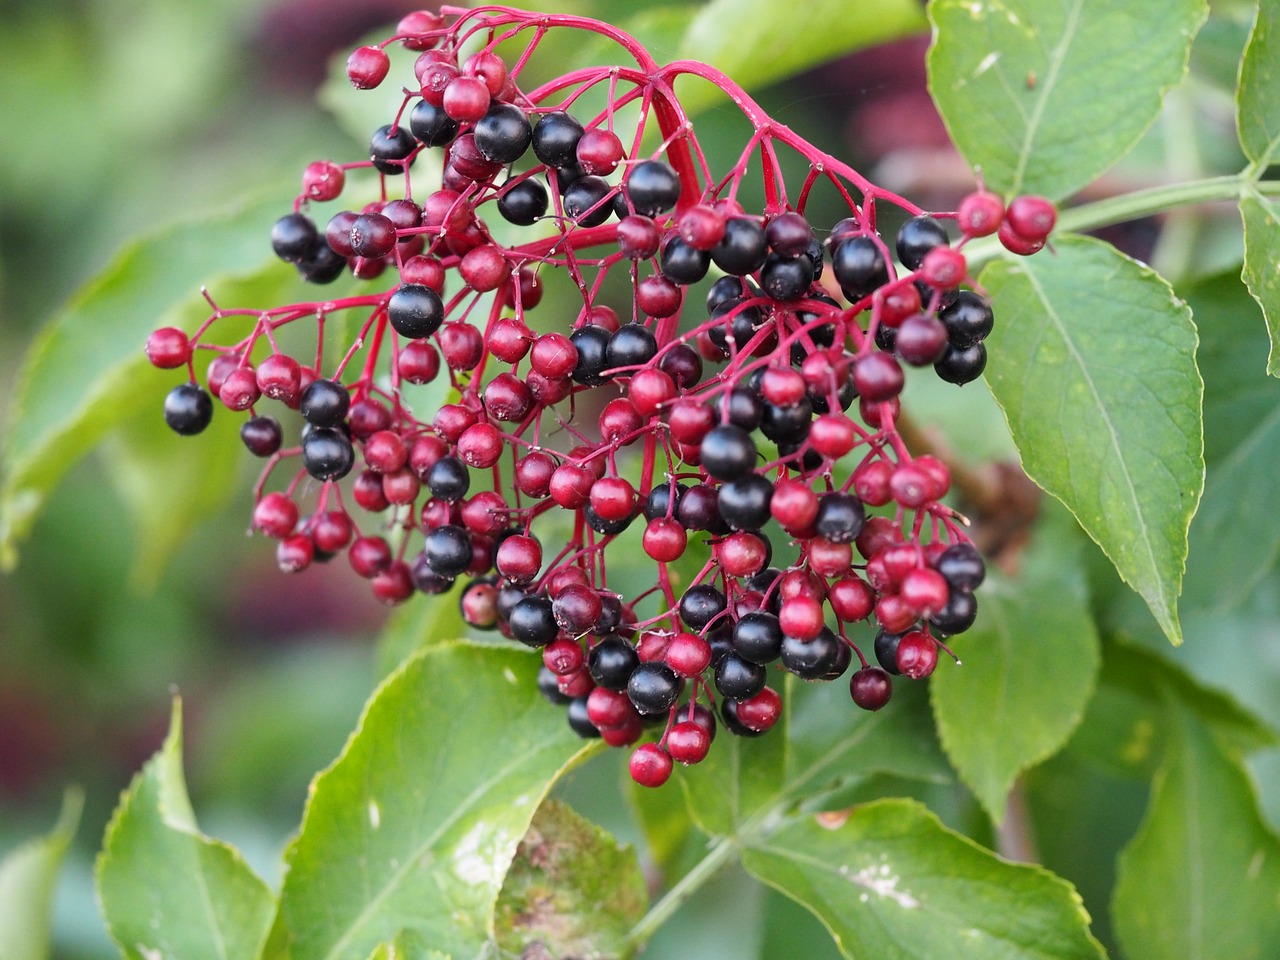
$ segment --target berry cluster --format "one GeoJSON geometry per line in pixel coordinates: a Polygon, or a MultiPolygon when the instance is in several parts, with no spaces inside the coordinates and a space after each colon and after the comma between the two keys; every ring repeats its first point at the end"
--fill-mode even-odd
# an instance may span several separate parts
{"type": "Polygon", "coordinates": [[[386,80],[391,42],[420,52],[399,113],[372,135],[368,161],[310,164],[293,210],[271,228],[271,247],[309,282],[394,277],[366,294],[259,310],[219,309],[191,336],[170,327],[153,333],[146,350],[154,365],[190,373],[165,399],[165,420],[178,434],[198,434],[210,421],[215,404],[250,414],[240,432],[246,448],[268,462],[255,492],[254,528],[277,540],[279,566],[293,572],[342,553],[385,603],[451,590],[460,577],[464,620],[542,650],[541,687],[578,732],[620,746],[639,742],[650,719],[665,726],[631,755],[632,777],[650,787],[706,755],[718,723],[743,737],[765,733],[780,716],[781,698],[767,683],[771,662],[808,681],[840,678],[858,658],[849,686],[855,704],[874,711],[889,702],[892,674],[921,679],[933,672],[944,639],[972,625],[985,565],[948,505],[949,469],[935,457],[911,455],[897,429],[905,363],[960,385],[981,375],[993,312],[969,279],[963,245],[992,233],[1017,254],[1040,249],[1054,224],[1054,207],[1035,196],[1004,202],[979,189],[954,212],[928,215],[777,124],[723,74],[693,61],[660,66],[630,37],[598,21],[494,8],[410,14],[389,40],[352,53],[347,74],[363,90],[386,80]],[[698,75],[727,91],[754,130],[736,164],[716,179],[672,88],[679,75],[698,75]],[[526,90],[519,79],[549,29],[588,31],[618,43],[636,66],[587,68],[526,90]],[[620,537],[653,560],[653,586],[628,598],[610,589],[605,556],[620,537]],[[314,206],[342,198],[351,171],[374,168],[381,196],[317,223],[314,206]],[[309,319],[317,326],[314,363],[295,360],[276,341],[279,329],[309,319]],[[324,321],[346,311],[360,318],[358,335],[337,358],[325,356],[324,321]],[[554,277],[581,303],[575,319],[535,312],[554,277]],[[781,148],[797,152],[810,167],[799,193],[789,194],[778,165],[781,148]],[[816,188],[830,191],[845,213],[816,226],[804,213],[816,188]],[[451,401],[415,409],[417,387],[447,377],[451,401]],[[232,344],[210,342],[230,316],[251,317],[252,333],[232,344]],[[441,157],[443,175],[425,189],[410,170],[429,151],[441,157]],[[891,250],[876,227],[885,205],[906,216],[891,250]],[[758,166],[764,209],[745,210],[738,191],[758,166]],[[875,624],[873,666],[848,633],[863,620],[875,624]],[[279,408],[301,414],[287,446],[279,408]],[[196,379],[195,350],[212,352],[202,387],[196,379]],[[548,557],[536,532],[556,539],[548,557]]]}

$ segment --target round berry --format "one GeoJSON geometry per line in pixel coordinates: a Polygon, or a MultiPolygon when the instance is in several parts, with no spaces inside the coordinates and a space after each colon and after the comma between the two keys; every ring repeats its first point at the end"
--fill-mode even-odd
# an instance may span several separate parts
{"type": "Polygon", "coordinates": [[[396,227],[392,220],[381,213],[366,213],[356,218],[350,229],[350,246],[355,255],[373,260],[390,255],[397,241],[396,227]]]}
{"type": "Polygon", "coordinates": [[[837,544],[851,543],[861,534],[866,517],[862,502],[853,494],[834,492],[821,496],[814,523],[817,531],[823,538],[837,544]]]}
{"type": "Polygon", "coordinates": [[[464,498],[470,486],[470,473],[465,463],[457,457],[447,456],[440,458],[429,470],[426,482],[432,496],[439,500],[454,504],[464,498]]]}
{"type": "Polygon", "coordinates": [[[520,158],[532,143],[532,129],[523,110],[511,103],[490,103],[486,112],[476,123],[474,129],[475,143],[481,154],[492,161],[504,164],[512,163],[520,158]]]}
{"type": "Polygon", "coordinates": [[[192,350],[189,339],[184,331],[173,327],[166,327],[154,331],[149,335],[145,350],[148,360],[156,367],[162,369],[172,369],[185,365],[191,358],[192,350]]]}
{"type": "Polygon", "coordinates": [[[965,348],[980,342],[988,336],[993,328],[994,318],[991,308],[977,293],[962,289],[953,303],[939,311],[938,318],[945,326],[947,338],[954,347],[965,348]]]}
{"type": "Polygon", "coordinates": [[[679,235],[672,235],[663,243],[660,260],[662,274],[678,285],[687,286],[698,282],[706,275],[710,262],[710,256],[707,252],[696,248],[687,243],[679,235]]]}
{"type": "Polygon", "coordinates": [[[340,383],[325,379],[316,379],[301,393],[300,412],[307,421],[317,427],[335,427],[343,421],[350,407],[350,394],[340,383]]]}
{"type": "Polygon", "coordinates": [[[920,268],[927,254],[935,248],[947,245],[948,241],[946,230],[942,223],[931,217],[922,215],[907,220],[900,229],[897,235],[895,246],[899,261],[909,270],[916,270],[920,268]]]}
{"type": "Polygon", "coordinates": [[[888,274],[883,254],[877,244],[868,236],[855,236],[844,240],[834,247],[832,254],[832,267],[835,277],[847,299],[855,303],[871,294],[874,290],[888,281],[888,274]]]}
{"type": "Polygon", "coordinates": [[[547,213],[549,205],[549,199],[545,188],[532,179],[524,179],[505,189],[499,196],[497,205],[500,215],[509,222],[521,226],[531,225],[547,213]]]}
{"type": "Polygon", "coordinates": [[[985,370],[987,355],[985,345],[980,342],[966,347],[949,345],[940,359],[935,362],[934,369],[940,379],[959,386],[976,380],[985,370]]]}
{"type": "Polygon", "coordinates": [[[643,715],[663,714],[676,704],[685,681],[663,662],[639,663],[627,680],[626,692],[637,712],[643,715]]]}
{"type": "Polygon", "coordinates": [[[409,119],[410,130],[414,137],[425,145],[431,147],[440,147],[449,143],[456,137],[459,127],[458,122],[449,116],[440,106],[432,104],[425,100],[420,100],[411,111],[409,119]]]}
{"type": "Polygon", "coordinates": [[[850,682],[851,699],[860,708],[876,712],[889,702],[892,692],[892,682],[886,671],[877,667],[865,667],[854,673],[850,682]]]}
{"type": "Polygon", "coordinates": [[[766,260],[768,246],[764,227],[755,220],[743,216],[726,220],[724,233],[720,241],[711,249],[711,260],[724,272],[734,277],[744,276],[759,269],[766,260]]]}
{"type": "Polygon", "coordinates": [[[193,383],[184,383],[174,388],[167,394],[164,404],[164,416],[166,423],[172,430],[181,435],[194,435],[203,431],[211,421],[213,411],[211,398],[208,392],[193,383]]]}
{"type": "Polygon", "coordinates": [[[1009,205],[1005,215],[1007,223],[1018,236],[1028,241],[1041,243],[1049,236],[1056,222],[1056,207],[1046,198],[1038,196],[1022,196],[1014,199],[1009,205]]]}
{"type": "Polygon", "coordinates": [[[302,213],[293,213],[278,219],[271,229],[271,242],[273,250],[280,259],[292,263],[299,263],[311,257],[319,242],[319,236],[313,221],[302,213]]]}
{"type": "Polygon", "coordinates": [[[631,755],[628,768],[631,777],[638,784],[645,787],[654,788],[662,786],[670,777],[673,766],[672,757],[655,743],[640,745],[631,755]]]}
{"type": "Polygon", "coordinates": [[[672,759],[686,765],[700,762],[707,756],[711,743],[711,737],[701,725],[692,720],[682,720],[672,726],[668,733],[666,742],[667,750],[672,759]]]}
{"type": "Polygon", "coordinates": [[[691,630],[701,631],[724,613],[727,607],[727,601],[723,592],[709,584],[693,585],[685,591],[678,604],[679,617],[691,630]]]}
{"type": "Polygon", "coordinates": [[[535,596],[521,598],[511,610],[508,617],[508,625],[513,638],[531,647],[545,647],[557,638],[559,629],[554,617],[552,601],[544,597],[535,596]]]}
{"type": "Polygon", "coordinates": [[[532,147],[538,160],[550,167],[561,168],[575,162],[577,145],[584,133],[584,128],[576,119],[566,112],[558,111],[544,114],[539,119],[532,129],[532,147]]]}
{"type": "Polygon", "coordinates": [[[679,178],[673,168],[662,160],[647,160],[639,163],[631,168],[623,184],[624,193],[634,212],[647,217],[656,217],[674,207],[680,196],[681,190],[679,178]]]}
{"type": "Polygon", "coordinates": [[[635,648],[623,638],[615,634],[604,637],[592,647],[588,656],[588,667],[591,676],[598,685],[610,690],[621,691],[627,688],[629,678],[641,663],[635,648]]]}
{"type": "Polygon", "coordinates": [[[714,679],[717,690],[722,696],[735,700],[742,701],[754,696],[764,688],[767,677],[767,672],[764,666],[750,661],[734,653],[728,653],[715,664],[714,679]]]}
{"type": "Polygon", "coordinates": [[[354,452],[351,442],[341,430],[330,427],[314,427],[307,432],[302,444],[303,466],[313,478],[324,481],[338,480],[347,475],[354,464],[354,452]]]}
{"type": "Polygon", "coordinates": [[[770,613],[762,611],[754,611],[741,617],[733,627],[732,642],[733,648],[739,657],[747,661],[758,664],[766,664],[778,659],[781,654],[784,635],[777,617],[770,613]]]}
{"type": "Polygon", "coordinates": [[[784,637],[780,659],[783,667],[800,678],[808,680],[828,679],[836,672],[842,659],[841,648],[845,644],[831,631],[823,626],[817,636],[807,641],[791,636],[784,637]]]}
{"type": "Polygon", "coordinates": [[[979,237],[991,235],[998,230],[1005,214],[1003,201],[998,195],[984,190],[980,190],[963,197],[957,210],[957,223],[962,232],[968,236],[979,237]]]}
{"type": "Polygon", "coordinates": [[[349,56],[347,62],[347,76],[354,87],[364,90],[376,88],[386,76],[390,67],[390,58],[381,48],[370,46],[362,46],[353,51],[349,56]]]}
{"type": "Polygon", "coordinates": [[[757,457],[756,448],[747,431],[732,424],[724,424],[709,431],[703,439],[701,445],[702,465],[709,475],[719,480],[730,481],[743,477],[754,468],[757,457]]]}
{"type": "Polygon", "coordinates": [[[374,167],[384,174],[398,174],[406,171],[411,162],[410,158],[417,147],[417,142],[409,131],[401,127],[393,125],[384,125],[376,130],[370,141],[370,154],[374,167]]]}
{"type": "Polygon", "coordinates": [[[272,417],[260,416],[248,419],[240,428],[240,436],[243,444],[254,455],[260,457],[269,457],[278,451],[282,445],[283,435],[279,422],[272,417]]]}

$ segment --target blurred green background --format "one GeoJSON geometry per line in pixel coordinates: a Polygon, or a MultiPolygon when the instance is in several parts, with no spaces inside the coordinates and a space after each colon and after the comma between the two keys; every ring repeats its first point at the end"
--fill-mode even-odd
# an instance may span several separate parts
{"type": "MultiPolygon", "coordinates": [[[[278,882],[279,851],[298,821],[309,778],[336,754],[376,679],[375,638],[387,614],[343,565],[316,568],[297,578],[278,573],[271,547],[247,536],[252,466],[248,461],[216,515],[195,525],[157,584],[135,574],[138,542],[110,441],[62,481],[22,551],[20,567],[0,580],[0,853],[52,824],[63,788],[74,782],[86,789],[87,807],[58,895],[54,953],[65,958],[114,957],[92,895],[91,861],[119,792],[164,736],[173,690],[186,700],[188,777],[203,829],[237,844],[271,884],[278,882]]],[[[0,421],[25,350],[44,321],[128,240],[162,225],[229,206],[244,196],[276,195],[284,212],[305,163],[318,158],[353,159],[364,149],[315,98],[333,56],[342,57],[362,36],[420,5],[412,0],[220,0],[195,5],[149,0],[7,0],[0,13],[0,309],[0,421]]],[[[970,174],[952,150],[924,89],[924,34],[848,57],[759,92],[771,115],[925,206],[944,210],[971,187],[970,174]]],[[[1204,118],[1221,118],[1224,106],[1214,84],[1233,70],[1247,25],[1240,4],[1222,4],[1197,45],[1198,83],[1177,92],[1164,121],[1096,191],[1112,192],[1161,179],[1240,168],[1232,140],[1205,134],[1204,118]],[[1187,151],[1182,122],[1200,126],[1187,151]]],[[[1231,216],[1202,210],[1157,244],[1151,222],[1106,233],[1131,253],[1152,257],[1174,280],[1211,273],[1240,255],[1231,216]]],[[[1230,667],[1195,639],[1217,630],[1233,650],[1274,622],[1270,580],[1258,588],[1226,628],[1189,617],[1187,661],[1217,683],[1244,684],[1240,695],[1274,719],[1280,663],[1251,671],[1230,667]]],[[[934,403],[932,410],[971,456],[1010,450],[984,391],[969,391],[963,404],[934,403]],[[974,423],[997,424],[996,436],[973,437],[974,423]]],[[[742,912],[774,911],[782,925],[817,933],[807,957],[831,947],[807,915],[773,895],[741,898],[731,875],[699,895],[735,908],[716,910],[720,931],[732,930],[742,912]]],[[[614,756],[565,788],[582,810],[614,830],[634,836],[623,812],[596,787],[617,782],[614,756]]],[[[561,8],[649,27],[661,39],[663,18],[682,3],[584,2],[561,8]]],[[[703,142],[715,156],[736,154],[732,138],[714,136],[724,117],[707,112],[703,142]]],[[[686,914],[683,950],[702,957],[686,914]]],[[[1261,768],[1270,783],[1280,779],[1274,755],[1261,768]]],[[[1280,790],[1265,795],[1274,818],[1280,790]]]]}

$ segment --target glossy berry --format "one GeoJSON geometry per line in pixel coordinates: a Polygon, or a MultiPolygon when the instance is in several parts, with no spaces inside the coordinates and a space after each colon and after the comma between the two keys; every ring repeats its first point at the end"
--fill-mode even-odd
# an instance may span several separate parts
{"type": "Polygon", "coordinates": [[[501,103],[491,103],[484,115],[474,124],[475,143],[481,154],[491,161],[508,164],[518,160],[529,147],[532,141],[532,130],[524,111],[513,104],[501,103]]]}
{"type": "Polygon", "coordinates": [[[164,416],[166,423],[172,430],[181,435],[194,435],[203,431],[211,421],[213,409],[209,393],[193,383],[185,383],[173,388],[167,395],[164,404],[164,416]]]}
{"type": "Polygon", "coordinates": [[[757,455],[756,448],[747,431],[731,424],[724,424],[709,431],[703,439],[701,446],[702,465],[709,475],[720,480],[731,481],[744,476],[754,468],[757,455]]]}
{"type": "Polygon", "coordinates": [[[997,231],[1004,217],[1004,204],[1000,197],[996,194],[980,190],[970,194],[962,199],[957,209],[957,224],[963,233],[969,236],[978,237],[991,235],[997,231]]]}
{"type": "Polygon", "coordinates": [[[319,427],[334,427],[341,423],[346,416],[350,407],[350,395],[344,386],[334,381],[325,379],[316,379],[301,393],[300,412],[309,423],[319,427]]]}
{"type": "Polygon", "coordinates": [[[767,678],[766,667],[743,658],[735,653],[729,653],[716,663],[714,673],[714,680],[717,690],[722,696],[741,701],[754,696],[763,689],[767,678]]]}
{"type": "Polygon", "coordinates": [[[662,160],[647,160],[632,166],[623,183],[624,193],[633,212],[648,217],[656,217],[674,207],[680,195],[680,181],[673,168],[662,160]]]}
{"type": "Polygon", "coordinates": [[[888,275],[884,257],[880,249],[870,237],[858,236],[844,240],[832,250],[832,270],[846,297],[851,301],[857,301],[871,294],[875,289],[888,281],[888,275]]]}
{"type": "Polygon", "coordinates": [[[934,368],[939,378],[947,382],[959,385],[971,382],[981,376],[988,360],[984,343],[976,343],[966,347],[948,346],[940,359],[935,362],[934,368]]]}
{"type": "Polygon", "coordinates": [[[994,324],[993,312],[988,304],[976,293],[962,289],[953,303],[939,311],[938,318],[945,326],[948,339],[952,346],[959,348],[966,348],[983,340],[990,334],[994,324]]]}
{"type": "Polygon", "coordinates": [[[410,131],[417,140],[430,147],[439,147],[450,143],[457,135],[459,128],[458,122],[449,116],[440,106],[431,104],[425,100],[420,100],[411,111],[409,117],[410,131]]]}
{"type": "Polygon", "coordinates": [[[644,787],[655,788],[663,785],[670,777],[673,766],[671,756],[656,744],[650,743],[642,745],[635,750],[630,758],[628,767],[630,775],[635,782],[644,787]]]}
{"type": "Polygon", "coordinates": [[[400,174],[408,168],[408,160],[417,146],[416,140],[410,132],[402,127],[390,125],[384,125],[376,130],[370,141],[370,154],[374,167],[384,174],[400,174]]]}
{"type": "Polygon", "coordinates": [[[382,49],[371,46],[362,46],[353,51],[348,58],[346,66],[348,78],[354,87],[363,90],[376,88],[386,76],[390,67],[389,57],[382,49]]]}
{"type": "Polygon", "coordinates": [[[521,598],[514,606],[508,617],[508,624],[513,638],[531,647],[543,647],[555,640],[559,630],[555,620],[551,601],[545,597],[534,596],[521,598]]]}
{"type": "Polygon", "coordinates": [[[241,441],[253,456],[266,458],[277,452],[282,445],[283,435],[279,422],[270,416],[251,417],[240,428],[241,441]]]}
{"type": "Polygon", "coordinates": [[[466,465],[458,457],[446,456],[436,462],[430,469],[427,476],[426,483],[433,497],[445,502],[456,503],[465,496],[470,486],[470,473],[466,465]]]}
{"type": "Polygon", "coordinates": [[[701,631],[726,610],[727,603],[724,593],[707,583],[688,588],[678,603],[678,611],[680,618],[691,630],[701,631]]]}
{"type": "Polygon", "coordinates": [[[320,241],[314,222],[302,213],[293,213],[278,219],[271,229],[271,242],[273,250],[279,258],[287,262],[299,263],[311,257],[320,241]]]}
{"type": "Polygon", "coordinates": [[[409,339],[424,339],[437,331],[444,320],[444,306],[438,294],[427,286],[403,284],[390,297],[387,307],[388,320],[396,332],[409,339]]]}
{"type": "Polygon", "coordinates": [[[863,709],[874,711],[881,709],[889,702],[892,692],[892,683],[890,677],[883,669],[876,667],[865,667],[854,673],[850,682],[850,691],[853,702],[863,709]]]}
{"type": "Polygon", "coordinates": [[[552,112],[541,115],[532,129],[531,142],[534,152],[539,161],[550,167],[563,167],[575,162],[577,145],[584,132],[583,125],[566,112],[552,112]]]}
{"type": "Polygon", "coordinates": [[[1032,242],[1042,242],[1049,236],[1056,222],[1056,209],[1049,199],[1038,196],[1022,196],[1014,199],[1009,205],[1005,214],[1006,222],[1019,237],[1032,242]]]}
{"type": "Polygon", "coordinates": [[[857,497],[850,494],[834,492],[821,496],[814,523],[817,531],[823,538],[837,544],[850,543],[857,538],[863,527],[866,518],[864,506],[857,497]]]}
{"type": "Polygon", "coordinates": [[[500,194],[497,204],[498,211],[507,221],[516,225],[525,226],[531,225],[547,213],[549,201],[545,188],[534,180],[526,179],[507,188],[500,194]]]}
{"type": "MultiPolygon", "coordinates": [[[[700,762],[707,756],[711,745],[711,737],[701,725],[692,720],[682,720],[672,726],[667,737],[666,745],[671,758],[683,764],[692,764],[700,762]]],[[[685,715],[682,708],[680,715],[685,715]]]]}
{"type": "Polygon", "coordinates": [[[980,586],[985,577],[985,564],[980,554],[971,542],[959,542],[950,546],[939,556],[934,565],[936,569],[954,590],[970,592],[980,586]]]}
{"type": "Polygon", "coordinates": [[[663,714],[674,706],[683,688],[684,680],[665,664],[653,662],[639,664],[632,672],[627,682],[626,692],[637,712],[643,715],[663,714]]]}
{"type": "Polygon", "coordinates": [[[330,427],[313,427],[305,436],[302,446],[304,468],[313,478],[323,481],[339,480],[349,473],[354,464],[354,452],[351,442],[341,430],[330,427]]]}
{"type": "Polygon", "coordinates": [[[711,249],[711,260],[724,272],[733,276],[744,276],[759,269],[765,262],[768,246],[764,228],[755,220],[743,217],[726,220],[723,238],[711,249]]]}
{"type": "Polygon", "coordinates": [[[608,689],[618,691],[625,690],[630,677],[640,662],[635,647],[617,634],[602,638],[590,651],[588,657],[588,668],[592,677],[597,684],[608,689]]]}
{"type": "Polygon", "coordinates": [[[926,255],[936,247],[945,246],[948,242],[946,230],[942,223],[929,216],[917,216],[906,221],[897,234],[895,246],[899,261],[909,270],[915,270],[921,267],[926,255]]]}

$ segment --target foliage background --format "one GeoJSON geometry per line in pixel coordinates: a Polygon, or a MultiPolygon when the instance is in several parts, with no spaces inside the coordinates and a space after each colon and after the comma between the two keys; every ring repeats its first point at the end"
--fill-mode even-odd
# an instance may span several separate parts
{"type": "MultiPolygon", "coordinates": [[[[0,581],[0,852],[47,827],[66,783],[83,784],[87,807],[57,895],[54,955],[67,958],[113,957],[92,892],[91,861],[119,792],[163,738],[175,687],[186,700],[188,781],[204,830],[236,844],[268,882],[278,882],[280,848],[297,822],[309,777],[336,754],[380,672],[374,639],[386,615],[344,570],[320,568],[293,579],[276,572],[270,547],[247,537],[249,463],[237,454],[216,466],[225,497],[210,494],[202,514],[148,515],[133,444],[117,435],[62,481],[22,550],[22,565],[0,581]],[[154,552],[156,531],[175,533],[173,554],[154,552]]],[[[231,0],[194,5],[147,0],[10,1],[0,12],[0,112],[8,131],[0,141],[0,383],[11,384],[25,349],[44,320],[128,238],[251,195],[290,197],[300,168],[312,158],[352,156],[359,147],[314,99],[328,57],[417,4],[231,0]]],[[[928,207],[947,208],[970,186],[968,171],[950,148],[923,88],[923,35],[892,49],[855,54],[759,92],[773,116],[928,207]]],[[[1194,566],[1195,527],[1180,649],[1170,650],[1141,602],[1123,589],[1090,543],[1076,544],[1104,623],[1237,698],[1280,726],[1280,603],[1274,561],[1223,603],[1217,570],[1194,566]]],[[[1267,339],[1257,310],[1235,283],[1215,278],[1239,260],[1238,220],[1229,205],[1106,231],[1107,238],[1156,265],[1194,303],[1206,342],[1204,376],[1228,389],[1243,379],[1251,411],[1270,411],[1277,401],[1274,381],[1263,381],[1267,339]],[[1256,355],[1254,367],[1239,370],[1236,357],[1256,355]]],[[[1098,746],[1086,740],[1027,775],[1028,818],[1044,859],[1082,889],[1104,942],[1113,942],[1104,908],[1115,851],[1133,834],[1147,802],[1146,782],[1097,776],[1098,746]],[[1103,826],[1101,833],[1078,835],[1076,825],[1103,826]]],[[[1195,45],[1191,78],[1171,94],[1161,119],[1132,155],[1089,190],[1094,195],[1241,168],[1228,98],[1252,5],[1220,1],[1195,45]]],[[[685,911],[647,954],[658,958],[680,943],[685,956],[752,955],[738,931],[751,927],[758,955],[835,956],[828,938],[807,913],[735,871],[701,891],[701,908],[685,911]]],[[[976,461],[1011,455],[1008,438],[983,386],[975,385],[958,404],[922,397],[952,448],[976,461]]],[[[578,771],[560,790],[578,809],[627,840],[638,836],[619,791],[621,751],[578,771]]],[[[649,24],[656,37],[675,3],[573,3],[574,11],[649,24]]],[[[1280,825],[1280,757],[1271,749],[1249,761],[1271,826],[1280,825]]],[[[940,791],[930,798],[952,826],[987,830],[972,798],[940,791]]],[[[1206,412],[1210,445],[1218,425],[1222,460],[1234,447],[1229,431],[1236,405],[1206,412]]],[[[1270,507],[1247,486],[1242,514],[1270,507]]],[[[1274,465],[1276,453],[1264,443],[1254,456],[1274,465]]],[[[1244,546],[1252,528],[1227,529],[1244,546]]]]}

